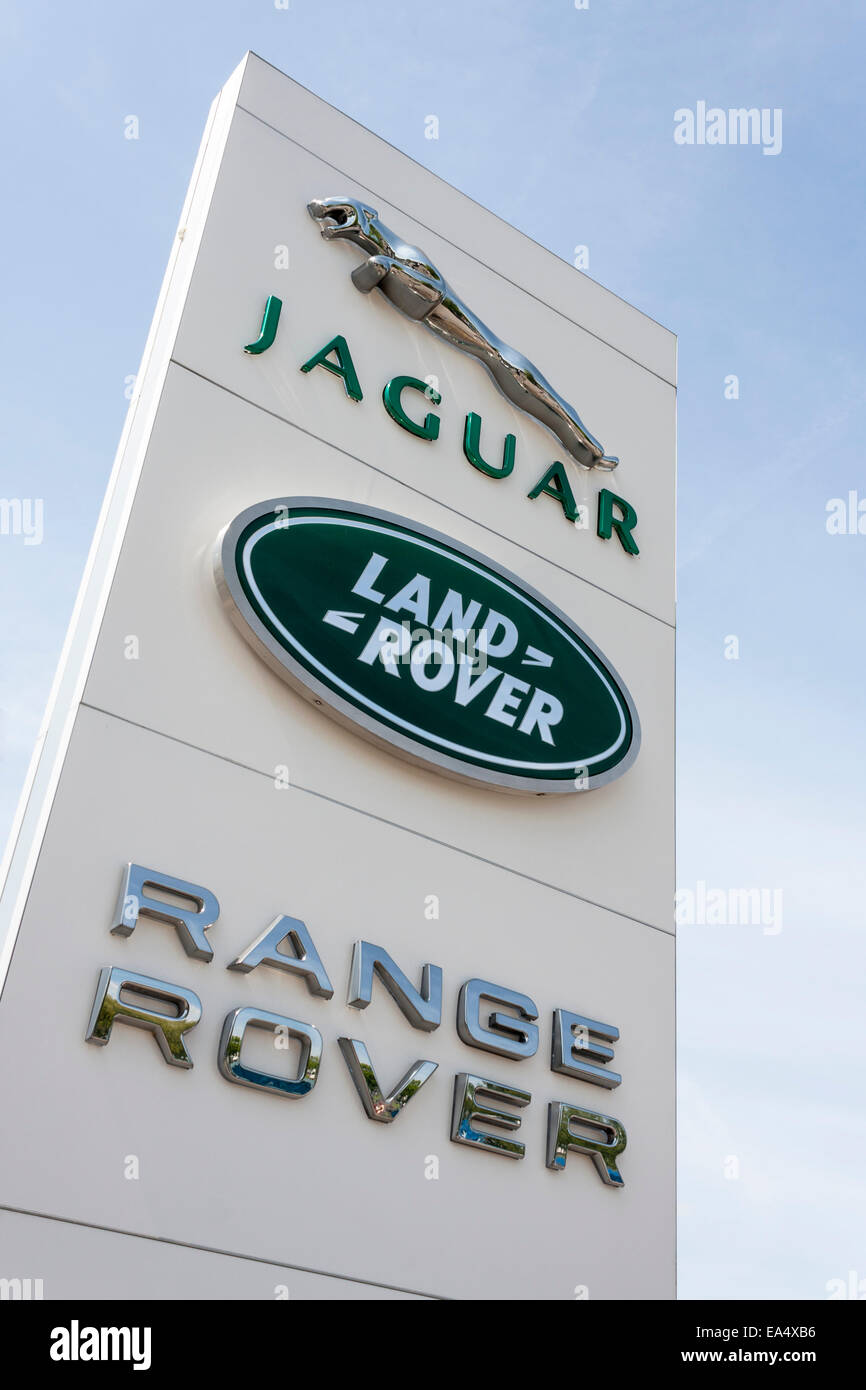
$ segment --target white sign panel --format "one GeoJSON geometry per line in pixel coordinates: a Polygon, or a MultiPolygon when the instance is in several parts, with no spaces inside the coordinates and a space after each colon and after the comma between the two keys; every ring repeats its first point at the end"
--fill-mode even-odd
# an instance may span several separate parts
{"type": "Polygon", "coordinates": [[[75,1294],[74,1261],[115,1251],[86,1282],[90,1296],[151,1297],[198,1269],[210,1297],[236,1281],[243,1297],[672,1298],[674,1290],[673,622],[675,342],[672,335],[251,55],[213,105],[53,698],[50,718],[13,837],[4,894],[0,1104],[11,1143],[0,1154],[0,1199],[15,1261],[38,1251],[39,1271],[0,1268],[3,1277],[43,1277],[45,1297],[75,1294]]]}

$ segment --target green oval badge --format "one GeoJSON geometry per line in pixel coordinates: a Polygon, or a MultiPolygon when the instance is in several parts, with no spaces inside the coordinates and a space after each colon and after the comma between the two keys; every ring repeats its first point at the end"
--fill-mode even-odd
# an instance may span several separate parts
{"type": "Polygon", "coordinates": [[[461,544],[407,519],[356,504],[321,498],[277,498],[244,510],[227,528],[217,544],[216,579],[234,621],[263,659],[298,691],[363,736],[394,753],[459,778],[515,791],[569,793],[602,785],[623,773],[637,757],[640,735],[636,710],[625,686],[594,645],[567,616],[503,568],[461,544]]]}

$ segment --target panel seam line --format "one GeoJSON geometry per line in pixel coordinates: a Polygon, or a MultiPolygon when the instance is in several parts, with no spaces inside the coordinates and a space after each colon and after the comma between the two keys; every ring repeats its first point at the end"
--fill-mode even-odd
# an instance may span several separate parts
{"type": "Polygon", "coordinates": [[[325,438],[272,409],[219,382],[172,356],[171,363],[240,401],[297,430],[327,447],[332,448],[347,458],[396,483],[416,495],[473,524],[522,551],[553,566],[565,574],[623,604],[674,631],[677,627],[674,623],[570,569],[565,565],[505,534],[406,481],[325,438]]]}
{"type": "MultiPolygon", "coordinates": [[[[503,272],[490,265],[472,252],[452,241],[435,228],[420,220],[418,216],[407,209],[401,207],[389,199],[385,199],[392,207],[447,244],[510,285],[565,321],[592,337],[617,354],[655,377],[676,392],[676,384],[642,361],[633,357],[623,349],[577,321],[524,286],[513,280],[503,272]]],[[[253,111],[237,102],[236,109],[242,111],[253,119],[321,162],[326,164],[342,177],[352,179],[352,175],[348,174],[328,158],[307,147],[295,138],[263,118],[253,111]]],[[[543,250],[549,250],[536,241],[532,244],[543,250]]],[[[590,281],[598,288],[607,291],[595,281],[590,281]]],[[[622,305],[628,302],[615,295],[622,305]]],[[[496,213],[488,215],[496,217],[496,213]]],[[[481,207],[477,202],[474,206],[481,207]]],[[[645,319],[650,316],[642,315],[645,319]]],[[[641,310],[634,310],[640,314],[641,310]]],[[[557,261],[562,259],[556,256],[557,261]]],[[[489,213],[489,209],[483,210],[489,213]]],[[[521,236],[526,235],[519,232],[521,236]]],[[[531,237],[526,239],[532,241],[531,237]]],[[[555,256],[553,252],[548,253],[555,256]]],[[[662,324],[657,326],[663,328],[662,324]]],[[[453,188],[453,184],[448,186],[453,188]]],[[[459,193],[459,189],[454,191],[459,193]]]]}
{"type": "MultiPolygon", "coordinates": [[[[466,857],[515,876],[639,925],[649,928],[675,941],[675,933],[653,923],[492,859],[412,827],[403,825],[377,813],[341,800],[326,793],[295,782],[289,782],[289,788],[332,804],[466,857]]],[[[272,773],[244,762],[112,711],[83,699],[80,707],[126,724],[254,774],[273,781],[272,773]]]]}
{"type": "Polygon", "coordinates": [[[0,1210],[37,1219],[55,1221],[61,1223],[114,1234],[134,1239],[141,1239],[215,1255],[269,1265],[276,1268],[289,1269],[322,1277],[336,1279],[400,1293],[406,1293],[429,1299],[440,1299],[444,1297],[356,1276],[315,1269],[308,1266],[291,1264],[286,1261],[214,1247],[161,1235],[134,1231],[52,1213],[47,1213],[0,1203],[0,1210]]]}

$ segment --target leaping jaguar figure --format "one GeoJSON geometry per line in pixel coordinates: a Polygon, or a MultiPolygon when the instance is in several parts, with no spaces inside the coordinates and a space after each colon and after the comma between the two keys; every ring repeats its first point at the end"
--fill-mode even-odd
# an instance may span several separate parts
{"type": "Polygon", "coordinates": [[[422,323],[453,346],[480,359],[504,395],[519,409],[533,416],[554,433],[571,456],[586,468],[614,469],[620,460],[605,453],[602,445],[586,428],[575,409],[558,393],[527,358],[503,342],[462,302],[424,252],[407,244],[379,220],[377,211],[352,197],[335,197],[310,201],[306,207],[326,240],[348,240],[366,253],[368,257],[352,271],[351,278],[357,289],[367,294],[377,287],[402,314],[422,323]]]}

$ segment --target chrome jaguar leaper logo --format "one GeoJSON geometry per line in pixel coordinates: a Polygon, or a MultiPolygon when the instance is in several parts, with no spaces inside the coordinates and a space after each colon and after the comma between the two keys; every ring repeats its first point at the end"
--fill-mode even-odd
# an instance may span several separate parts
{"type": "Polygon", "coordinates": [[[522,411],[535,417],[553,433],[573,458],[584,467],[613,470],[620,460],[606,453],[600,442],[589,432],[574,407],[558,394],[534,365],[522,354],[506,344],[459,298],[424,251],[409,245],[380,221],[377,211],[351,196],[311,200],[306,207],[326,240],[348,240],[367,253],[367,258],[351,272],[352,281],[363,294],[378,288],[401,313],[424,324],[445,341],[480,360],[505,396],[522,411]]]}

